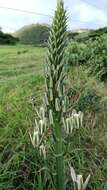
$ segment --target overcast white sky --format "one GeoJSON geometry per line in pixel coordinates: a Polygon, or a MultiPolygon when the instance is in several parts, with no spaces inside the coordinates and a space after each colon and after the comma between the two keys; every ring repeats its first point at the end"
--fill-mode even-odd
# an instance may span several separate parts
{"type": "MultiPolygon", "coordinates": [[[[65,4],[68,10],[69,16],[69,26],[71,29],[86,28],[95,28],[107,26],[107,0],[65,0],[65,4]]],[[[0,25],[2,28],[4,32],[12,32],[16,30],[24,25],[35,23],[51,23],[51,18],[48,16],[42,16],[25,13],[0,8],[0,25]]],[[[55,7],[56,7],[56,0],[0,0],[0,7],[4,6],[23,10],[32,11],[45,14],[53,15],[55,7]]]]}

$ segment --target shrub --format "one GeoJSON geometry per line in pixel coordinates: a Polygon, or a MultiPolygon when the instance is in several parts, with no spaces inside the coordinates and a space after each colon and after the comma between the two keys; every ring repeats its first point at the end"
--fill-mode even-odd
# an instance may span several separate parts
{"type": "Polygon", "coordinates": [[[90,71],[93,75],[97,75],[96,76],[99,80],[106,81],[107,79],[107,57],[106,53],[107,51],[107,47],[106,38],[104,37],[99,37],[101,38],[97,38],[94,42],[90,41],[89,45],[90,51],[90,58],[87,62],[87,63],[90,67],[90,71]]]}
{"type": "Polygon", "coordinates": [[[106,56],[107,49],[107,45],[106,41],[107,41],[106,37],[102,36],[97,38],[94,41],[90,40],[86,43],[82,43],[74,42],[69,44],[68,49],[66,55],[68,58],[69,66],[73,65],[75,66],[79,65],[83,65],[90,69],[89,74],[96,76],[96,78],[102,81],[106,81],[107,79],[107,54],[106,56]]]}
{"type": "Polygon", "coordinates": [[[68,46],[68,48],[66,54],[68,61],[69,66],[75,66],[83,64],[85,64],[88,59],[89,59],[90,53],[87,48],[86,44],[82,43],[80,43],[73,41],[75,42],[71,42],[68,46]]]}

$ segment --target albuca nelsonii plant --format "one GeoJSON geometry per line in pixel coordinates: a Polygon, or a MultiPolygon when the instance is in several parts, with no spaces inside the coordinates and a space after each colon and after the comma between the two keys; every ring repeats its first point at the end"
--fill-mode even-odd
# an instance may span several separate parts
{"type": "Polygon", "coordinates": [[[63,131],[65,131],[67,135],[68,134],[72,133],[73,128],[79,128],[79,126],[83,124],[82,123],[83,116],[82,112],[77,113],[74,109],[69,115],[67,112],[67,105],[69,104],[69,100],[66,94],[64,82],[66,74],[65,69],[66,66],[65,53],[67,38],[67,20],[66,11],[64,8],[64,4],[62,0],[59,0],[57,6],[57,10],[56,10],[51,29],[50,34],[48,46],[47,63],[45,70],[45,93],[42,107],[40,108],[40,112],[37,112],[39,117],[39,120],[35,119],[35,126],[33,136],[30,134],[31,141],[34,147],[39,147],[40,153],[43,154],[45,160],[47,155],[46,156],[47,149],[46,140],[44,140],[44,137],[47,130],[50,129],[51,131],[52,136],[54,144],[54,152],[53,157],[57,158],[56,159],[56,190],[64,190],[65,188],[65,177],[64,160],[63,137],[63,131]]]}

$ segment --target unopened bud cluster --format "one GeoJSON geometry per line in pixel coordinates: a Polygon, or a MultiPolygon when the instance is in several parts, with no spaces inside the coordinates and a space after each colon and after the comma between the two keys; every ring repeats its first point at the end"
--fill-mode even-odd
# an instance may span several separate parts
{"type": "Polygon", "coordinates": [[[76,110],[73,110],[70,116],[66,118],[62,118],[62,123],[63,121],[64,128],[67,134],[68,134],[72,133],[72,131],[75,127],[75,129],[79,129],[79,127],[81,127],[83,123],[83,114],[80,110],[77,114],[76,110]]]}
{"type": "Polygon", "coordinates": [[[45,109],[42,107],[41,106],[40,111],[38,114],[40,118],[39,121],[36,119],[35,120],[35,124],[33,134],[29,133],[31,141],[32,144],[35,149],[36,147],[39,148],[40,154],[44,156],[45,159],[46,157],[46,149],[43,141],[42,145],[41,143],[42,139],[47,129],[47,120],[45,116],[45,109]]]}

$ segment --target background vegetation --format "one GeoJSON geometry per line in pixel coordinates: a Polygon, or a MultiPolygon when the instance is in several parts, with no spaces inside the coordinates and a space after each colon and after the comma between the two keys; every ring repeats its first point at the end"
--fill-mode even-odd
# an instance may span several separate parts
{"type": "MultiPolygon", "coordinates": [[[[38,107],[40,105],[43,92],[44,84],[43,70],[44,66],[44,61],[46,53],[46,48],[38,48],[31,46],[18,45],[16,46],[1,46],[0,49],[0,190],[11,190],[15,189],[20,190],[41,190],[54,189],[54,181],[51,174],[55,175],[55,161],[50,153],[45,163],[43,159],[39,153],[33,149],[29,137],[28,132],[34,125],[34,121],[36,116],[35,105],[38,107]],[[46,169],[47,164],[51,167],[48,172],[46,169]]],[[[91,179],[88,188],[90,190],[103,190],[104,187],[107,181],[107,159],[106,161],[107,150],[107,86],[106,82],[99,81],[95,75],[89,75],[90,66],[84,63],[86,59],[81,62],[84,56],[80,56],[80,52],[76,51],[79,61],[74,62],[70,57],[70,63],[74,67],[69,67],[68,86],[71,99],[71,109],[75,108],[84,112],[84,126],[80,130],[73,133],[71,138],[66,140],[70,143],[65,144],[66,155],[65,160],[66,166],[68,169],[68,163],[75,167],[77,173],[81,173],[85,176],[90,173],[91,175],[91,179]]],[[[85,47],[84,43],[78,45],[78,49],[83,52],[81,49],[85,47]]],[[[69,181],[72,188],[72,183],[71,179],[69,181]]],[[[68,171],[65,176],[68,177],[68,171]]],[[[70,47],[75,44],[75,41],[70,47]]]]}
{"type": "Polygon", "coordinates": [[[25,26],[20,29],[13,34],[15,37],[19,38],[21,43],[26,44],[32,44],[38,46],[46,46],[49,34],[50,27],[48,25],[44,24],[33,24],[31,25],[25,26]]]}
{"type": "MultiPolygon", "coordinates": [[[[37,24],[35,25],[25,26],[11,36],[10,34],[5,34],[0,30],[0,43],[4,45],[9,44],[16,46],[0,46],[0,190],[55,190],[55,180],[56,174],[55,161],[52,155],[53,150],[50,146],[50,130],[46,137],[48,140],[47,145],[50,151],[48,153],[47,158],[45,161],[38,150],[33,148],[30,141],[29,134],[35,124],[36,108],[40,106],[44,87],[44,79],[43,75],[46,51],[47,41],[49,34],[50,26],[37,24]],[[19,37],[20,44],[15,45],[19,37]],[[43,46],[41,48],[36,46],[43,46]]],[[[91,176],[91,179],[87,190],[106,190],[107,178],[107,102],[107,51],[107,28],[101,28],[103,29],[96,30],[74,31],[75,32],[68,31],[68,39],[69,43],[66,53],[66,57],[68,60],[68,71],[66,92],[68,93],[70,101],[69,109],[75,109],[84,113],[84,118],[83,125],[80,130],[73,132],[72,136],[67,137],[65,136],[66,141],[64,142],[66,175],[67,183],[69,186],[66,190],[72,189],[72,180],[68,177],[69,175],[68,164],[72,165],[78,174],[81,173],[85,178],[90,172],[91,176]]]]}
{"type": "Polygon", "coordinates": [[[0,44],[3,45],[7,45],[5,44],[11,45],[15,45],[19,40],[20,39],[16,38],[9,34],[4,33],[1,31],[1,27],[0,29],[0,44]]]}

